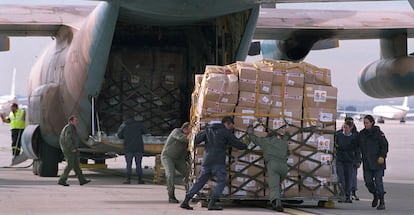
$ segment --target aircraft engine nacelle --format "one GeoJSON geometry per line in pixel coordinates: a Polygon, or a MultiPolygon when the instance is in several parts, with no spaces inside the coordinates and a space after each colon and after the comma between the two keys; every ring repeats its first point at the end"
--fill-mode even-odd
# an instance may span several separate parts
{"type": "Polygon", "coordinates": [[[315,36],[311,36],[298,36],[290,38],[286,40],[265,40],[261,42],[261,48],[264,58],[279,60],[284,60],[296,62],[303,60],[307,56],[311,50],[317,50],[335,48],[339,47],[337,39],[325,39],[315,36]]]}
{"type": "Polygon", "coordinates": [[[400,97],[409,96],[414,94],[414,85],[412,84],[414,81],[414,57],[404,56],[404,57],[385,59],[376,61],[364,67],[361,72],[358,79],[358,83],[360,88],[363,92],[369,96],[376,98],[383,98],[400,97]]]}
{"type": "Polygon", "coordinates": [[[45,84],[38,87],[33,91],[30,96],[28,112],[29,120],[31,124],[40,125],[40,132],[44,140],[50,140],[46,142],[53,147],[60,148],[59,143],[58,137],[62,128],[65,124],[66,119],[61,117],[64,116],[62,109],[60,105],[63,102],[59,98],[59,85],[54,83],[48,83],[50,84],[45,84]]]}
{"type": "Polygon", "coordinates": [[[295,62],[303,60],[305,58],[312,48],[314,43],[317,41],[313,40],[303,40],[301,41],[293,39],[287,40],[278,40],[274,41],[264,42],[264,47],[262,48],[264,57],[273,59],[282,60],[293,61],[295,62]],[[268,47],[272,45],[274,47],[268,47]]]}
{"type": "Polygon", "coordinates": [[[38,159],[39,157],[39,149],[38,140],[40,132],[39,127],[39,125],[28,125],[25,129],[22,135],[21,141],[24,154],[30,159],[38,159]]]}

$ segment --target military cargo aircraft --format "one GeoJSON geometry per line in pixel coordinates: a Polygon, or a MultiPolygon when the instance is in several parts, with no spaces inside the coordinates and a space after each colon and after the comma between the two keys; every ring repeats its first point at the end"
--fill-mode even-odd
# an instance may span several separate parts
{"type": "Polygon", "coordinates": [[[72,113],[80,116],[79,132],[83,140],[88,141],[83,147],[84,156],[99,162],[112,155],[107,153],[118,149],[112,144],[95,144],[103,141],[102,137],[113,138],[124,117],[131,113],[140,115],[151,134],[148,139],[166,134],[189,118],[191,90],[194,85],[194,75],[203,72],[206,64],[223,65],[246,59],[252,39],[273,39],[279,41],[274,51],[279,52],[278,59],[298,61],[307,55],[316,42],[331,39],[382,38],[381,47],[386,63],[379,63],[367,68],[359,84],[367,94],[378,97],[397,96],[413,93],[413,87],[399,83],[414,64],[406,54],[406,38],[411,36],[414,28],[414,13],[389,12],[385,13],[342,11],[338,12],[326,11],[260,9],[260,4],[280,2],[276,0],[219,0],[203,1],[164,0],[151,3],[142,0],[128,1],[102,1],[96,6],[32,6],[2,5],[0,9],[0,34],[8,36],[50,36],[54,39],[32,68],[28,90],[29,105],[28,112],[29,124],[25,130],[22,142],[26,158],[34,159],[33,172],[41,176],[57,176],[58,163],[62,158],[58,143],[59,133],[72,113]],[[388,84],[378,86],[378,78],[388,84]],[[375,94],[377,89],[383,90],[384,94],[375,94]],[[379,73],[372,69],[378,64],[377,68],[379,73]],[[396,79],[388,80],[391,75],[396,79]]]}

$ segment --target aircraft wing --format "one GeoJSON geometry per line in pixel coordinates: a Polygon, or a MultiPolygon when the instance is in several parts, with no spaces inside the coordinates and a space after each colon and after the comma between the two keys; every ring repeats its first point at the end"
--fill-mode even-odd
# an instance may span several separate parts
{"type": "Polygon", "coordinates": [[[0,34],[10,36],[51,36],[55,35],[59,28],[63,25],[67,25],[78,29],[83,19],[88,16],[95,6],[81,5],[78,6],[74,5],[62,5],[58,6],[44,5],[32,5],[28,6],[22,5],[2,5],[0,8],[0,34]]]}
{"type": "Polygon", "coordinates": [[[408,112],[405,118],[408,119],[413,119],[414,117],[414,113],[413,112],[409,112],[409,114],[408,112]]]}
{"type": "Polygon", "coordinates": [[[376,39],[381,38],[398,33],[406,33],[408,37],[414,37],[414,12],[406,11],[357,11],[335,10],[320,10],[298,9],[285,9],[261,8],[259,18],[257,22],[256,30],[254,35],[254,39],[275,40],[285,40],[297,36],[316,35],[321,39],[333,38],[340,39],[376,39]]]}

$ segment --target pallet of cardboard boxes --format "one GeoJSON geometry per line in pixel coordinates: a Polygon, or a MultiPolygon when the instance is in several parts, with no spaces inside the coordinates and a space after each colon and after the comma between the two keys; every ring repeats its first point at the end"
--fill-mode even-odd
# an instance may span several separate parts
{"type": "MultiPolygon", "coordinates": [[[[337,89],[331,85],[331,76],[330,71],[307,63],[295,63],[283,61],[263,60],[254,63],[240,62],[225,66],[206,66],[205,73],[197,76],[193,95],[191,115],[192,125],[192,137],[208,123],[219,122],[223,116],[234,116],[236,136],[243,139],[247,126],[251,124],[255,125],[254,133],[258,136],[265,136],[271,131],[282,135],[286,131],[290,133],[289,144],[289,156],[287,162],[289,169],[288,177],[282,182],[282,195],[284,199],[302,199],[329,200],[337,198],[339,193],[335,171],[333,164],[334,156],[334,139],[337,97],[337,89]]],[[[232,199],[267,199],[268,194],[267,183],[267,176],[262,152],[259,146],[252,143],[245,143],[249,145],[248,150],[227,149],[226,165],[228,176],[227,185],[223,192],[223,198],[232,199]]],[[[196,146],[190,140],[190,145],[193,156],[191,179],[196,180],[200,170],[204,149],[203,144],[196,146]]],[[[208,198],[215,186],[214,179],[209,181],[199,194],[198,198],[208,198]]]]}

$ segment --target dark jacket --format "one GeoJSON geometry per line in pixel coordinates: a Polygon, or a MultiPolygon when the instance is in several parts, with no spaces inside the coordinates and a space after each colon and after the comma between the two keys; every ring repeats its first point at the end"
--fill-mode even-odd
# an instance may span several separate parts
{"type": "Polygon", "coordinates": [[[369,129],[365,129],[361,130],[359,134],[357,143],[362,154],[363,168],[366,170],[377,170],[386,168],[385,162],[381,165],[376,162],[380,156],[385,159],[387,155],[388,149],[388,142],[384,134],[377,125],[369,129]]]}
{"type": "Polygon", "coordinates": [[[120,139],[124,139],[124,151],[127,152],[144,152],[144,145],[142,135],[146,133],[147,133],[147,131],[142,122],[134,120],[135,119],[130,119],[121,124],[121,125],[118,130],[117,134],[120,139]]]}
{"type": "Polygon", "coordinates": [[[247,149],[247,146],[243,143],[237,138],[226,128],[225,128],[223,124],[213,124],[208,126],[203,130],[202,130],[196,135],[195,140],[195,144],[199,144],[205,140],[205,148],[202,165],[205,166],[221,165],[225,165],[226,152],[226,148],[229,144],[239,149],[247,149]]]}
{"type": "Polygon", "coordinates": [[[351,163],[355,164],[358,159],[355,155],[357,150],[356,149],[355,142],[357,137],[356,133],[351,132],[349,136],[345,135],[342,130],[340,130],[336,132],[335,146],[336,148],[336,160],[340,162],[351,163]]]}

